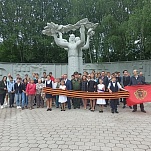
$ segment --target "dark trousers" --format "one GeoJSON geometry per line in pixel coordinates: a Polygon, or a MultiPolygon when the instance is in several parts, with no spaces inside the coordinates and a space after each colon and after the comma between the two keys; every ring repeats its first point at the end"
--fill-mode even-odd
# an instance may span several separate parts
{"type": "Polygon", "coordinates": [[[109,103],[108,99],[105,99],[106,105],[109,105],[109,103]]]}
{"type": "Polygon", "coordinates": [[[15,93],[9,93],[9,103],[10,107],[12,107],[14,103],[15,93]]]}
{"type": "Polygon", "coordinates": [[[114,111],[117,111],[117,105],[119,100],[117,99],[114,99],[110,100],[111,109],[114,111]]]}
{"type": "Polygon", "coordinates": [[[68,109],[71,109],[71,102],[69,97],[67,97],[67,99],[68,109]]]}
{"type": "MultiPolygon", "coordinates": [[[[141,111],[145,110],[144,109],[144,104],[142,103],[141,102],[140,107],[141,111]]],[[[133,105],[133,109],[136,110],[137,110],[137,105],[133,105]]]]}
{"type": "Polygon", "coordinates": [[[73,98],[73,104],[74,108],[80,108],[80,98],[73,98]]]}
{"type": "Polygon", "coordinates": [[[0,102],[2,106],[4,104],[5,96],[7,94],[3,93],[5,94],[0,94],[0,102]]]}
{"type": "Polygon", "coordinates": [[[124,106],[128,103],[126,103],[126,98],[123,98],[123,104],[124,106]]]}

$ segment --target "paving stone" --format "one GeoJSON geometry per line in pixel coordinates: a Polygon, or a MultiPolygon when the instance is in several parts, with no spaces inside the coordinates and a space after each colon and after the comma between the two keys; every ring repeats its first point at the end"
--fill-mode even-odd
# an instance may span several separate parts
{"type": "Polygon", "coordinates": [[[18,151],[22,148],[18,147],[12,147],[8,150],[11,151],[18,151]]]}
{"type": "Polygon", "coordinates": [[[47,148],[44,148],[40,149],[40,151],[50,151],[52,149],[47,148]]]}
{"type": "Polygon", "coordinates": [[[23,147],[18,151],[29,151],[31,149],[28,147],[23,147]]]}
{"type": "Polygon", "coordinates": [[[40,148],[33,147],[31,148],[30,149],[29,151],[40,151],[40,148]]]}
{"type": "Polygon", "coordinates": [[[8,151],[10,148],[11,147],[0,147],[0,151],[8,151]]]}
{"type": "MultiPolygon", "coordinates": [[[[145,110],[147,110],[147,114],[143,114],[138,110],[135,115],[129,108],[122,109],[122,105],[119,106],[119,114],[112,115],[110,112],[110,108],[108,107],[104,109],[104,113],[100,115],[97,111],[92,114],[89,110],[82,110],[84,109],[76,110],[72,109],[63,113],[59,110],[54,108],[52,112],[46,112],[46,109],[35,109],[31,111],[27,110],[22,111],[14,108],[12,109],[6,108],[3,110],[0,109],[0,151],[30,151],[28,150],[35,151],[89,151],[147,151],[151,151],[151,136],[148,134],[151,134],[151,127],[148,126],[151,125],[150,115],[151,115],[150,107],[151,109],[151,103],[145,103],[145,110]]],[[[98,106],[96,106],[96,110],[99,110],[98,106]]]]}
{"type": "Polygon", "coordinates": [[[42,148],[47,148],[48,144],[41,144],[37,147],[42,148]]]}

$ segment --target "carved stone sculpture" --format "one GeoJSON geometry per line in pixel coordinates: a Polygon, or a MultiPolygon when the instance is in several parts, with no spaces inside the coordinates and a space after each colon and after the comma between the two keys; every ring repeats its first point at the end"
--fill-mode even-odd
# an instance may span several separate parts
{"type": "Polygon", "coordinates": [[[47,23],[47,25],[42,32],[44,34],[49,36],[53,36],[54,38],[55,43],[60,47],[61,47],[67,50],[68,52],[68,75],[70,76],[72,75],[74,71],[82,72],[83,61],[82,56],[82,50],[88,49],[89,47],[90,36],[94,35],[94,29],[97,27],[98,23],[94,24],[94,23],[89,22],[87,18],[86,18],[77,22],[76,24],[72,25],[71,24],[65,25],[59,25],[52,22],[51,23],[47,23]],[[74,31],[80,28],[80,37],[77,37],[73,34],[72,33],[69,37],[69,41],[68,41],[65,39],[63,39],[62,34],[70,31],[74,31]],[[88,30],[87,35],[87,39],[85,44],[85,29],[86,29],[88,30]]]}

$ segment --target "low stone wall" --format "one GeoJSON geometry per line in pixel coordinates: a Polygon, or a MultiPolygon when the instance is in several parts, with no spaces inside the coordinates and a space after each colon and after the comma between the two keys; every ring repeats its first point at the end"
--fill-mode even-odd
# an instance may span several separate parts
{"type": "MultiPolygon", "coordinates": [[[[9,73],[11,73],[14,78],[17,73],[19,73],[23,78],[26,73],[30,75],[28,76],[31,76],[33,72],[39,73],[40,76],[42,76],[42,74],[45,70],[48,74],[51,71],[55,77],[60,77],[62,74],[67,73],[68,67],[68,65],[66,64],[50,64],[32,63],[2,63],[1,61],[0,66],[0,78],[1,78],[9,73]]],[[[126,69],[132,74],[133,69],[136,69],[143,72],[147,82],[151,82],[151,60],[142,60],[138,61],[134,61],[116,62],[107,62],[96,64],[84,64],[83,67],[83,71],[87,71],[90,72],[93,70],[97,71],[101,71],[103,70],[113,72],[118,71],[122,72],[125,68],[126,69]]]]}

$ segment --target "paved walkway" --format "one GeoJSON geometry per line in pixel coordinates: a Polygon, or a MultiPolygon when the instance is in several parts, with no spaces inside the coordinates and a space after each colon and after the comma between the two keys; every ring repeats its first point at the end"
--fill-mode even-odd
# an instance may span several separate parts
{"type": "Polygon", "coordinates": [[[3,151],[44,151],[151,151],[151,104],[145,104],[146,114],[139,111],[133,114],[129,108],[123,109],[119,106],[119,114],[114,114],[110,113],[109,107],[104,110],[104,113],[99,113],[97,107],[97,111],[91,112],[88,110],[78,109],[74,110],[74,109],[62,112],[58,109],[53,108],[53,111],[47,112],[45,108],[41,109],[27,110],[23,110],[13,108],[11,109],[8,108],[0,109],[0,150],[3,151]]]}

